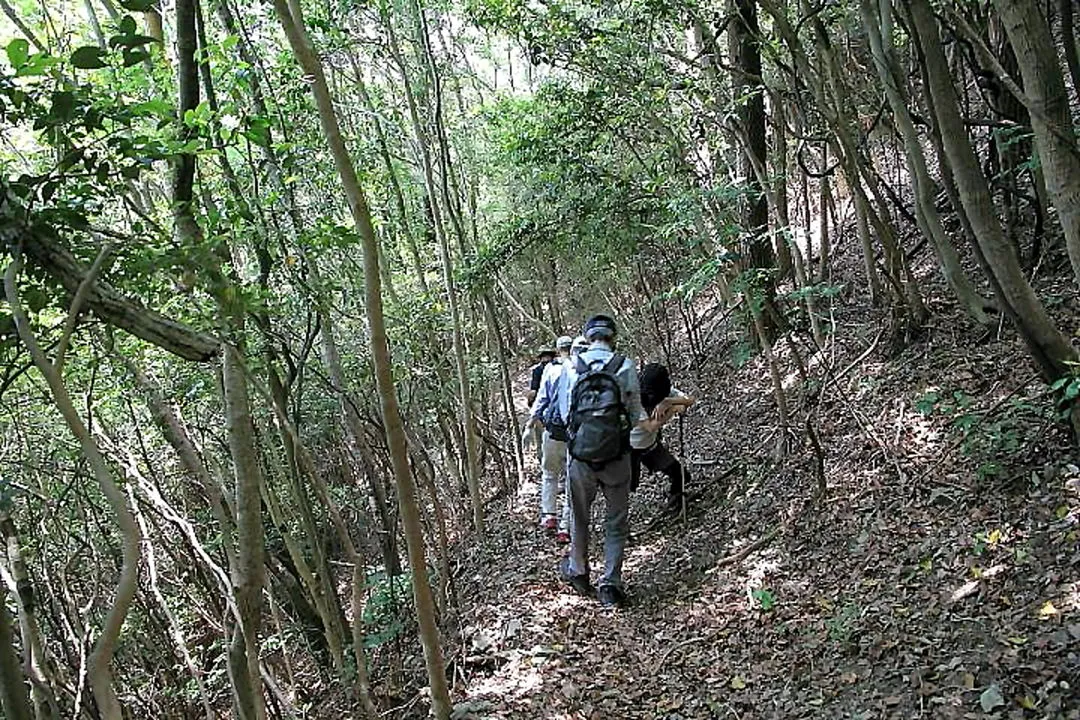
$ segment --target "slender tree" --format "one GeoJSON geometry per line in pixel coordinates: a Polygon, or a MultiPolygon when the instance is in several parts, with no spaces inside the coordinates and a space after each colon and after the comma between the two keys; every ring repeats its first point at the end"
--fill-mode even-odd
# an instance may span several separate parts
{"type": "Polygon", "coordinates": [[[409,555],[415,604],[421,641],[423,645],[430,686],[433,712],[439,720],[445,720],[450,717],[451,706],[434,612],[433,598],[428,578],[423,538],[414,485],[408,459],[407,442],[395,392],[382,303],[377,240],[366,199],[342,136],[321,62],[310,44],[300,8],[296,1],[275,0],[274,7],[297,60],[304,72],[312,78],[311,85],[321,125],[343,186],[353,219],[360,236],[365,278],[365,310],[384,427],[398,492],[399,507],[409,555]]]}

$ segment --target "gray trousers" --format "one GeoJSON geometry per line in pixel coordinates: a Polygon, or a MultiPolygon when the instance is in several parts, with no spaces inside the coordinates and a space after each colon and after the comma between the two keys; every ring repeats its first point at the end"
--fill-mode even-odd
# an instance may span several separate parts
{"type": "Polygon", "coordinates": [[[573,575],[589,575],[588,555],[591,508],[599,489],[605,497],[606,509],[604,552],[604,572],[599,581],[598,586],[622,586],[621,572],[629,528],[629,502],[631,473],[630,456],[626,455],[608,463],[601,470],[594,470],[589,465],[570,457],[567,472],[570,487],[571,517],[571,542],[568,571],[573,575]]]}

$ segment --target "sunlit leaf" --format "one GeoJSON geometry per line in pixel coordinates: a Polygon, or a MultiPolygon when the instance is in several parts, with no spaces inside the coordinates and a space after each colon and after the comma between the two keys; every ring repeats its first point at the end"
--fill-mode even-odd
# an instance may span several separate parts
{"type": "Polygon", "coordinates": [[[1038,614],[1040,618],[1046,619],[1060,615],[1060,612],[1051,601],[1047,601],[1040,609],[1038,614]]]}
{"type": "Polygon", "coordinates": [[[24,65],[29,58],[29,42],[23,38],[16,38],[9,43],[6,48],[6,53],[9,61],[13,68],[17,69],[24,65]]]}

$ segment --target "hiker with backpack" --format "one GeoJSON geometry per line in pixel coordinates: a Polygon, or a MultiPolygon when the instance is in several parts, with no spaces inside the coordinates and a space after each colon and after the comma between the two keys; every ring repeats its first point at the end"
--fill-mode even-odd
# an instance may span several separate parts
{"type": "Polygon", "coordinates": [[[617,332],[615,321],[607,315],[594,315],[586,321],[583,334],[590,343],[590,347],[564,368],[564,391],[560,395],[560,411],[567,422],[568,478],[571,507],[571,547],[559,568],[562,579],[580,594],[596,595],[604,607],[624,605],[625,595],[621,574],[626,542],[629,530],[629,500],[631,480],[630,433],[635,426],[656,433],[661,423],[649,417],[642,407],[635,362],[615,352],[617,332]],[[606,505],[604,556],[604,569],[595,592],[591,583],[588,556],[591,508],[598,491],[604,494],[606,505]]]}
{"type": "Polygon", "coordinates": [[[573,340],[568,335],[558,338],[557,346],[560,356],[548,364],[543,376],[540,388],[530,413],[531,422],[534,427],[542,427],[541,528],[554,536],[557,542],[563,544],[570,542],[569,531],[570,507],[568,501],[564,502],[561,516],[557,511],[559,493],[565,488],[567,434],[565,421],[560,411],[559,398],[565,376],[564,370],[567,364],[589,345],[584,336],[573,340]]]}
{"type": "MultiPolygon", "coordinates": [[[[678,459],[663,445],[660,429],[653,432],[636,426],[631,432],[631,470],[632,474],[631,491],[636,490],[640,480],[643,465],[650,471],[663,473],[669,477],[669,489],[665,511],[671,513],[681,512],[685,501],[685,486],[689,478],[689,474],[678,459]]],[[[649,363],[642,368],[639,380],[642,407],[652,419],[662,426],[695,403],[695,399],[681,392],[672,386],[670,375],[667,367],[658,363],[649,363]]]]}
{"type": "MultiPolygon", "coordinates": [[[[556,352],[548,348],[543,348],[537,354],[537,363],[530,367],[530,386],[526,397],[527,405],[531,408],[534,403],[540,389],[545,369],[556,356],[556,352]]],[[[542,461],[542,441],[540,428],[534,426],[531,422],[527,422],[522,437],[523,444],[527,446],[531,441],[535,446],[538,460],[542,461]]]]}

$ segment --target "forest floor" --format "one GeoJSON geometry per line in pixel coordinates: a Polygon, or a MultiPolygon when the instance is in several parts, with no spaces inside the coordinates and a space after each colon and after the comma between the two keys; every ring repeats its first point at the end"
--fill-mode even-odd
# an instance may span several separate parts
{"type": "MultiPolygon", "coordinates": [[[[675,370],[675,383],[702,399],[685,421],[684,453],[693,472],[690,491],[700,494],[684,520],[648,529],[663,500],[662,477],[647,475],[633,500],[633,534],[624,571],[630,605],[611,611],[571,593],[557,578],[556,563],[565,552],[536,528],[538,487],[532,482],[492,510],[488,542],[470,546],[457,572],[464,638],[452,665],[457,718],[901,718],[1080,718],[1080,464],[1065,432],[1054,422],[1052,400],[1009,330],[986,333],[955,312],[943,298],[929,298],[935,314],[925,332],[896,357],[887,358],[880,311],[852,306],[835,311],[836,333],[824,354],[807,358],[820,399],[815,421],[824,455],[825,496],[815,499],[815,462],[800,421],[784,462],[775,463],[776,419],[766,367],[755,357],[737,367],[738,341],[734,335],[710,350],[707,363],[675,370]]],[[[600,565],[602,498],[594,510],[594,569],[600,565]]],[[[1076,300],[1062,299],[1056,310],[1075,323],[1076,300]]],[[[795,418],[805,417],[804,398],[792,390],[795,418]]],[[[666,442],[678,451],[678,428],[669,429],[666,442]]]]}

